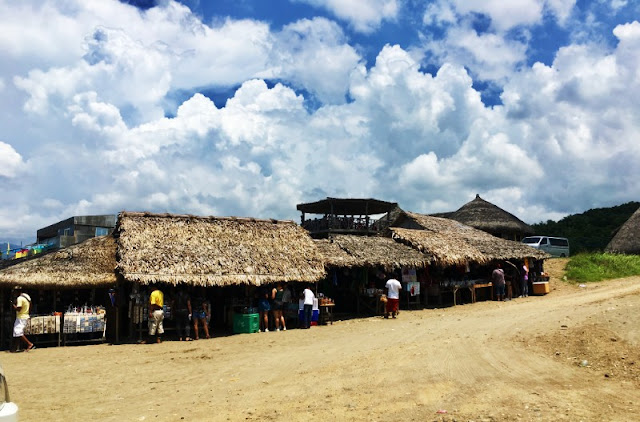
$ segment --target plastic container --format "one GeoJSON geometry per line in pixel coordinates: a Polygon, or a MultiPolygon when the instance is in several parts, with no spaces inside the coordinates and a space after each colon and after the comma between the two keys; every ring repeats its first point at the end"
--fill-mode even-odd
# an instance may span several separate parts
{"type": "Polygon", "coordinates": [[[233,332],[237,334],[240,333],[255,333],[259,331],[259,314],[249,314],[233,313],[233,332]]]}

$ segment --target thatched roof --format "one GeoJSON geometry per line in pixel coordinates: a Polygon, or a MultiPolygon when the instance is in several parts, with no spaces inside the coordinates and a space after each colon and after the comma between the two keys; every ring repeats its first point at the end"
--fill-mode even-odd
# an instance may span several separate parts
{"type": "Polygon", "coordinates": [[[314,241],[316,247],[323,258],[326,267],[339,267],[350,268],[360,266],[357,260],[354,256],[350,255],[336,243],[328,239],[318,239],[314,241]]]}
{"type": "Polygon", "coordinates": [[[390,238],[377,236],[336,235],[329,239],[317,240],[316,243],[326,260],[327,265],[337,267],[382,267],[386,270],[404,267],[426,267],[431,261],[431,257],[420,252],[406,245],[397,242],[390,238]]]}
{"type": "Polygon", "coordinates": [[[203,286],[245,284],[258,285],[281,281],[315,282],[325,275],[322,259],[312,240],[305,230],[291,221],[263,220],[244,218],[203,217],[182,215],[121,212],[115,233],[118,238],[118,269],[126,280],[144,283],[161,282],[174,284],[185,283],[203,286]]]}
{"type": "Polygon", "coordinates": [[[640,254],[640,208],[632,214],[632,215],[621,227],[604,250],[607,252],[629,254],[640,254]]]}
{"type": "Polygon", "coordinates": [[[24,288],[54,288],[58,289],[95,287],[110,285],[116,283],[115,266],[116,246],[113,236],[109,235],[89,239],[81,243],[22,262],[4,269],[0,271],[0,285],[9,286],[20,286],[24,288]]]}
{"type": "Polygon", "coordinates": [[[446,217],[472,227],[491,233],[515,233],[525,235],[535,234],[533,228],[510,213],[487,201],[476,195],[476,198],[464,205],[458,210],[446,217]]]}
{"type": "MultiPolygon", "coordinates": [[[[404,242],[427,254],[433,255],[437,264],[442,266],[463,264],[467,261],[480,263],[484,263],[494,260],[519,259],[528,258],[544,259],[550,257],[546,253],[521,243],[498,238],[480,230],[465,225],[453,220],[408,212],[405,212],[405,219],[411,222],[404,227],[391,227],[393,238],[404,242]]],[[[401,224],[402,220],[398,218],[397,223],[401,224]]]]}

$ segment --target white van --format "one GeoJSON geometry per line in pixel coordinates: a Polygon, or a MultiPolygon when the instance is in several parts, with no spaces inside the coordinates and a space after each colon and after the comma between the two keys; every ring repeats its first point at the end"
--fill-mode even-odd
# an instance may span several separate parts
{"type": "Polygon", "coordinates": [[[525,237],[522,242],[532,247],[546,252],[555,257],[568,257],[570,254],[569,242],[567,238],[542,236],[532,236],[530,237],[525,237]]]}

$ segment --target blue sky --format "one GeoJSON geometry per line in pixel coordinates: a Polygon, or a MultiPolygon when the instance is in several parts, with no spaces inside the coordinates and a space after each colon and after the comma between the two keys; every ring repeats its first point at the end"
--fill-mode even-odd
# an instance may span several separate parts
{"type": "Polygon", "coordinates": [[[640,4],[626,0],[440,0],[424,2],[415,0],[131,1],[0,1],[0,59],[3,65],[0,71],[0,192],[0,241],[33,242],[37,229],[73,215],[115,213],[126,210],[299,219],[294,205],[328,196],[367,197],[396,201],[407,210],[428,213],[455,210],[478,195],[532,223],[638,199],[640,75],[640,4]]]}

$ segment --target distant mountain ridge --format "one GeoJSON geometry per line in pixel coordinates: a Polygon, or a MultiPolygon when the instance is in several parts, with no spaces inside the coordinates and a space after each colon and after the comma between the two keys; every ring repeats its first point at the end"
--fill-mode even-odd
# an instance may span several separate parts
{"type": "Polygon", "coordinates": [[[536,235],[543,235],[565,237],[569,239],[572,255],[581,252],[588,252],[603,251],[618,230],[640,206],[640,202],[634,201],[608,208],[594,208],[580,214],[570,215],[556,222],[551,220],[530,225],[534,228],[536,235]]]}

